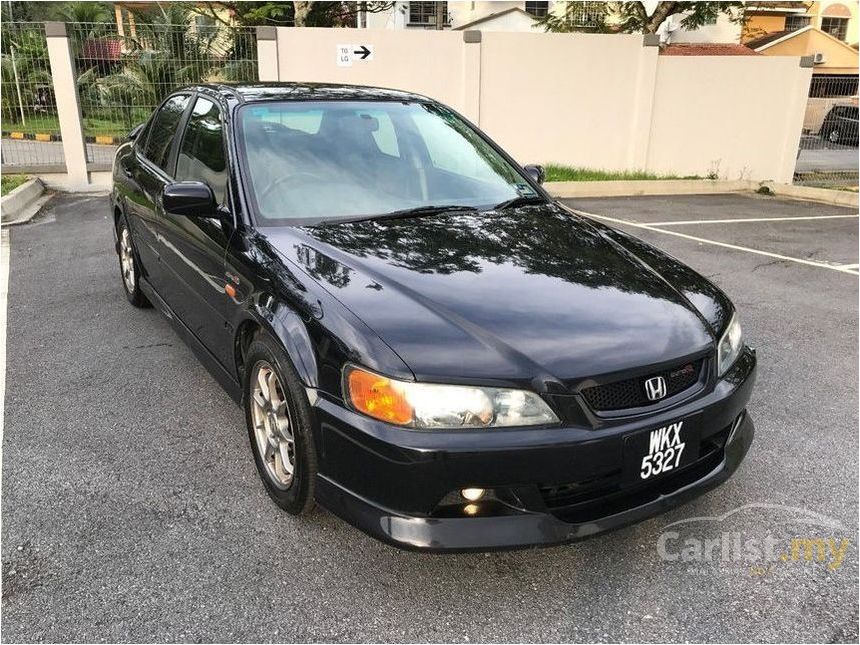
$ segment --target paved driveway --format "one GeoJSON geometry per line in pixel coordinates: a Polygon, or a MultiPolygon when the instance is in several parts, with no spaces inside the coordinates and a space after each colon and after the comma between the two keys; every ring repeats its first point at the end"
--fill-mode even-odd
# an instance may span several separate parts
{"type": "Polygon", "coordinates": [[[857,639],[858,376],[857,371],[857,220],[848,209],[746,196],[577,200],[575,206],[613,222],[673,253],[723,286],[740,308],[747,339],[759,350],[759,383],[750,407],[758,433],[747,460],[728,484],[664,516],[573,546],[515,552],[438,556],[401,552],[374,541],[322,510],[301,521],[282,514],[265,495],[254,470],[240,413],[157,312],[132,310],[122,295],[105,198],[60,196],[36,223],[12,229],[2,493],[3,641],[569,641],[849,641],[857,639]],[[793,558],[791,539],[824,539],[825,557],[819,562],[814,540],[806,562],[801,541],[793,558]],[[746,544],[777,543],[776,560],[757,559],[746,544]]]}
{"type": "Polygon", "coordinates": [[[799,154],[796,161],[795,172],[799,173],[816,172],[833,172],[840,171],[857,173],[860,162],[858,158],[858,149],[856,145],[852,146],[836,144],[824,141],[817,136],[809,135],[802,135],[799,154]]]}

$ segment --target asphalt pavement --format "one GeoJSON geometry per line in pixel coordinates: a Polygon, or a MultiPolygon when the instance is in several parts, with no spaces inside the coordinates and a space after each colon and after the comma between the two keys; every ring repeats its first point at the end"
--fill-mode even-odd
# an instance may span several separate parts
{"type": "Polygon", "coordinates": [[[858,635],[858,299],[856,210],[745,195],[584,199],[570,203],[667,250],[724,287],[739,308],[747,341],[758,349],[760,376],[750,407],[758,432],[746,461],[724,486],[665,515],[570,546],[489,554],[431,555],[399,551],[375,541],[321,509],[301,520],[283,514],[266,496],[255,471],[241,413],[156,310],[134,310],[124,298],[112,245],[108,204],[105,197],[58,196],[33,223],[12,229],[2,487],[2,642],[83,641],[461,641],[733,641],[856,642],[858,635]],[[777,542],[776,559],[756,558],[747,542],[777,542]],[[802,544],[795,539],[813,540],[808,561],[802,544]]]}

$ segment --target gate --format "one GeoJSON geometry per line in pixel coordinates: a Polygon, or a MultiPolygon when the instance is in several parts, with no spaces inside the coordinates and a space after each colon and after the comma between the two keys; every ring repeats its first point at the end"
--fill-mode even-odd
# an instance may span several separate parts
{"type": "Polygon", "coordinates": [[[858,184],[858,75],[814,75],[811,84],[800,142],[793,183],[820,187],[856,189],[858,184]]]}

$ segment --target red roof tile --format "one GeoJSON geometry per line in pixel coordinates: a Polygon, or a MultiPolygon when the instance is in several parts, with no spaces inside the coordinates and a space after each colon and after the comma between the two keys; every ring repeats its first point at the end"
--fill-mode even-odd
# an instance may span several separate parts
{"type": "Polygon", "coordinates": [[[85,41],[80,58],[85,59],[108,61],[117,61],[121,60],[122,44],[119,39],[104,38],[92,39],[85,41]]]}
{"type": "Polygon", "coordinates": [[[661,48],[660,55],[688,56],[751,56],[759,55],[757,52],[744,45],[729,43],[675,43],[661,48]]]}

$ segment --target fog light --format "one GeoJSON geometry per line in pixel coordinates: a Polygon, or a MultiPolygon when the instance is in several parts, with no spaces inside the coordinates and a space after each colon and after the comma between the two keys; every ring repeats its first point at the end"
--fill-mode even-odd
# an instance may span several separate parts
{"type": "Polygon", "coordinates": [[[479,510],[479,506],[476,504],[468,504],[463,507],[464,513],[468,515],[472,516],[477,514],[479,510]]]}
{"type": "Polygon", "coordinates": [[[474,502],[480,500],[485,494],[485,489],[477,488],[465,488],[460,491],[461,496],[468,501],[474,502]]]}

